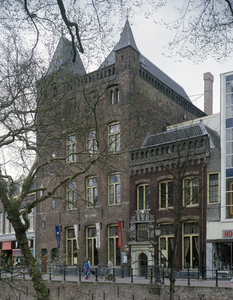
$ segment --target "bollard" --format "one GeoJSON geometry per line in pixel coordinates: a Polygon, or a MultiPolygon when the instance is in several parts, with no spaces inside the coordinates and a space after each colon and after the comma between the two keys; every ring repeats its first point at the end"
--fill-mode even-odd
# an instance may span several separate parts
{"type": "Polygon", "coordinates": [[[81,283],[81,268],[79,268],[79,280],[81,283]]]}
{"type": "Polygon", "coordinates": [[[190,281],[189,268],[188,271],[188,286],[190,286],[190,281]]]}
{"type": "Polygon", "coordinates": [[[131,283],[133,283],[133,269],[132,267],[130,273],[131,271],[131,283]]]}
{"type": "Polygon", "coordinates": [[[115,276],[115,268],[113,268],[113,282],[115,282],[116,281],[115,276]]]}
{"type": "Polygon", "coordinates": [[[218,287],[218,270],[216,270],[216,287],[218,287]]]}
{"type": "Polygon", "coordinates": [[[64,282],[66,281],[66,267],[63,268],[64,282]]]}
{"type": "Polygon", "coordinates": [[[11,266],[11,281],[13,281],[13,268],[11,266]]]}
{"type": "Polygon", "coordinates": [[[95,268],[95,278],[96,276],[95,280],[97,283],[98,279],[98,268],[95,268]]]}
{"type": "Polygon", "coordinates": [[[124,268],[121,268],[121,278],[124,278],[124,268]]]}
{"type": "Polygon", "coordinates": [[[23,278],[25,281],[25,267],[23,267],[23,278]]]}
{"type": "MultiPolygon", "coordinates": [[[[162,271],[162,283],[164,286],[164,273],[165,273],[163,268],[162,271]]],[[[170,276],[171,276],[171,275],[170,274],[170,276]]]]}
{"type": "Polygon", "coordinates": [[[147,267],[145,270],[145,279],[147,279],[147,267]]]}
{"type": "Polygon", "coordinates": [[[119,299],[119,286],[117,286],[117,293],[119,299]]]}
{"type": "Polygon", "coordinates": [[[51,281],[51,265],[49,268],[49,281],[51,281]]]}
{"type": "Polygon", "coordinates": [[[150,282],[152,285],[153,279],[153,271],[151,266],[151,273],[150,280],[151,278],[150,282]]]}

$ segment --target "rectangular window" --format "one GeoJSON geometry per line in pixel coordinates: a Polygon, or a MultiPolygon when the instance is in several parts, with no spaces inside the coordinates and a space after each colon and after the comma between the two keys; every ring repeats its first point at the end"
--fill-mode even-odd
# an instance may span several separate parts
{"type": "Polygon", "coordinates": [[[120,204],[121,200],[121,196],[120,179],[120,175],[121,174],[117,173],[109,176],[109,205],[113,205],[120,204]]]}
{"type": "Polygon", "coordinates": [[[183,224],[183,264],[184,268],[188,268],[192,269],[194,268],[198,268],[199,264],[199,226],[197,222],[188,222],[183,224]]]}
{"type": "Polygon", "coordinates": [[[173,224],[162,224],[160,225],[161,229],[161,236],[159,240],[160,256],[160,265],[164,268],[169,268],[171,267],[173,251],[174,251],[174,229],[173,224]]]}
{"type": "Polygon", "coordinates": [[[28,214],[30,225],[28,231],[33,231],[33,208],[30,214],[29,212],[29,216],[28,214]]]}
{"type": "Polygon", "coordinates": [[[110,125],[109,126],[109,153],[116,153],[120,151],[120,125],[119,123],[115,123],[110,125]]]}
{"type": "Polygon", "coordinates": [[[120,248],[118,248],[118,225],[110,225],[108,228],[108,250],[109,248],[108,255],[108,261],[109,261],[111,257],[113,260],[113,264],[116,266],[120,266],[121,264],[121,257],[120,248]]]}
{"type": "Polygon", "coordinates": [[[10,223],[8,219],[7,218],[7,213],[5,213],[5,234],[9,234],[10,232],[10,223]]]}
{"type": "Polygon", "coordinates": [[[78,161],[77,160],[77,152],[76,154],[77,150],[76,137],[75,135],[70,135],[69,137],[68,135],[67,146],[67,150],[68,160],[67,158],[68,162],[78,161]]]}
{"type": "Polygon", "coordinates": [[[87,243],[86,247],[86,251],[87,251],[86,255],[90,263],[90,265],[94,266],[98,265],[98,252],[96,246],[96,227],[87,227],[86,230],[86,243],[87,243]]]}
{"type": "Polygon", "coordinates": [[[67,209],[73,209],[77,207],[77,186],[75,181],[73,181],[69,183],[67,187],[67,209]]]}
{"type": "Polygon", "coordinates": [[[137,234],[136,238],[137,236],[137,241],[148,241],[148,233],[149,229],[148,227],[148,223],[142,223],[140,224],[136,224],[137,227],[136,236],[137,234]]]}
{"type": "Polygon", "coordinates": [[[197,205],[198,203],[198,198],[199,188],[198,177],[192,177],[184,179],[184,205],[188,206],[189,205],[197,205]]]}
{"type": "Polygon", "coordinates": [[[172,207],[173,205],[173,181],[166,181],[164,182],[160,182],[159,185],[159,194],[160,208],[165,208],[172,207]]]}
{"type": "Polygon", "coordinates": [[[95,177],[90,177],[92,178],[87,178],[87,206],[90,207],[97,206],[98,204],[98,185],[97,178],[95,177]]]}
{"type": "Polygon", "coordinates": [[[87,139],[87,144],[88,154],[93,155],[97,155],[97,143],[96,134],[96,130],[91,130],[88,132],[87,139]]]}
{"type": "Polygon", "coordinates": [[[137,210],[141,210],[150,209],[150,185],[148,184],[137,185],[137,210]]]}
{"type": "Polygon", "coordinates": [[[208,202],[211,203],[215,203],[219,202],[219,174],[217,173],[213,173],[215,174],[208,174],[208,202]]]}
{"type": "Polygon", "coordinates": [[[77,263],[77,246],[74,229],[73,227],[68,227],[66,230],[66,264],[70,266],[78,264],[77,263]]]}

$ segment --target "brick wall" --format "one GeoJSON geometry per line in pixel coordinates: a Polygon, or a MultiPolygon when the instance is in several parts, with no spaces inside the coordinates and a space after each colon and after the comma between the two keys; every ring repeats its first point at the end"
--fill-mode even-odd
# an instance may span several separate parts
{"type": "MultiPolygon", "coordinates": [[[[148,285],[142,284],[130,284],[92,283],[82,282],[78,285],[77,282],[67,282],[63,284],[54,281],[51,283],[47,282],[46,286],[49,288],[50,294],[50,300],[115,300],[119,299],[124,300],[169,300],[169,286],[163,286],[160,295],[150,293],[149,290],[148,285]]],[[[233,293],[232,288],[220,288],[185,286],[176,286],[175,293],[175,299],[184,300],[195,300],[200,299],[207,300],[228,300],[233,299],[233,293]]],[[[29,282],[13,282],[13,288],[0,282],[0,300],[16,300],[20,299],[31,300],[35,300],[33,290],[29,282]]]]}

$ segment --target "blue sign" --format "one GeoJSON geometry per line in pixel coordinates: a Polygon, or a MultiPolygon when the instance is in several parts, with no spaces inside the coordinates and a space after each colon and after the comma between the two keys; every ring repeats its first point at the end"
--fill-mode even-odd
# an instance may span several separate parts
{"type": "Polygon", "coordinates": [[[55,229],[57,241],[57,248],[60,248],[60,231],[59,226],[55,226],[55,229]]]}

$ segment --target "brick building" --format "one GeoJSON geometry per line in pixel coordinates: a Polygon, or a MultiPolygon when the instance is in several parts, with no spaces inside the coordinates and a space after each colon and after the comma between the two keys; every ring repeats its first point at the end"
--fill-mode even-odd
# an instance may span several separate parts
{"type": "MultiPolygon", "coordinates": [[[[187,269],[192,270],[197,277],[197,269],[206,269],[206,232],[207,214],[209,220],[214,217],[211,213],[214,209],[219,211],[220,153],[220,139],[218,133],[209,127],[201,120],[170,126],[165,132],[149,135],[141,148],[130,150],[130,215],[131,219],[130,238],[131,264],[136,270],[136,274],[142,274],[149,267],[154,266],[154,240],[150,241],[148,234],[150,225],[160,226],[162,232],[159,238],[159,265],[165,268],[170,268],[178,219],[180,218],[181,222],[176,260],[176,268],[180,276],[184,276],[187,269]]],[[[207,124],[210,117],[206,117],[207,124]]]]}
{"type": "MultiPolygon", "coordinates": [[[[109,257],[113,257],[115,267],[128,263],[125,246],[128,240],[129,218],[129,162],[128,149],[133,149],[141,146],[147,134],[159,132],[163,130],[165,126],[205,116],[203,112],[193,105],[182,87],[159,69],[140,53],[136,45],[128,20],[127,20],[118,43],[96,72],[86,73],[79,55],[74,64],[71,63],[72,49],[70,42],[62,37],[59,43],[49,68],[47,76],[41,80],[38,86],[38,96],[47,108],[47,118],[57,121],[56,126],[46,128],[46,134],[37,133],[38,148],[43,146],[43,138],[48,135],[61,133],[61,138],[47,146],[41,161],[51,160],[51,165],[41,168],[37,175],[37,187],[43,189],[36,197],[41,197],[53,188],[56,183],[47,184],[54,170],[58,170],[58,158],[63,156],[63,166],[68,163],[70,168],[58,176],[70,176],[70,182],[58,189],[54,197],[38,204],[36,212],[36,253],[37,257],[46,256],[50,261],[60,256],[65,258],[65,264],[69,266],[71,271],[73,264],[83,266],[84,257],[88,257],[92,267],[99,265],[106,265],[109,257]],[[72,174],[84,165],[84,158],[86,164],[92,159],[93,163],[86,172],[72,180],[72,174]],[[60,240],[60,247],[58,250],[55,232],[55,226],[59,226],[60,240]],[[118,249],[118,225],[121,225],[122,247],[118,249]],[[98,126],[88,114],[95,109],[98,126]],[[48,81],[50,87],[45,98],[44,91],[48,81]],[[71,123],[78,123],[79,131],[75,131],[71,123]],[[57,107],[61,111],[55,114],[57,107]],[[98,230],[99,235],[96,234],[96,225],[98,230]],[[98,161],[93,160],[98,155],[98,161]],[[61,125],[65,122],[66,126],[61,125]]],[[[47,123],[44,114],[40,114],[37,119],[43,123],[47,123]]]]}

